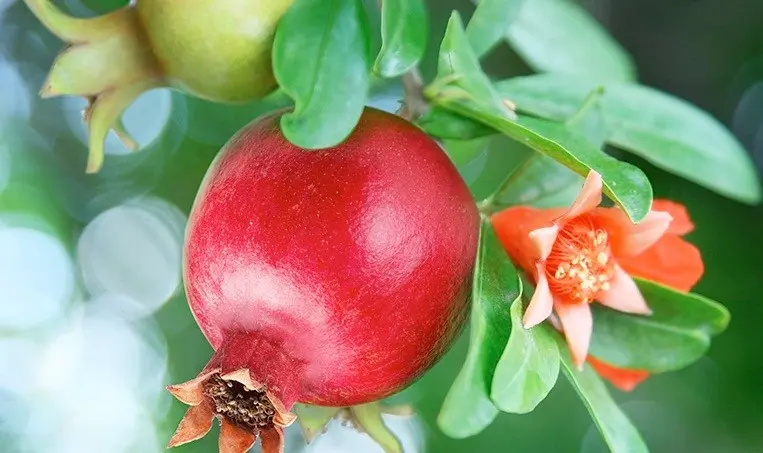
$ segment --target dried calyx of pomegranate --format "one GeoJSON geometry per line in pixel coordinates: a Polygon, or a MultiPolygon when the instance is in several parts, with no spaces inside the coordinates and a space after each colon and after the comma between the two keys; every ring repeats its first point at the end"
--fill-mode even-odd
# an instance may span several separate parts
{"type": "Polygon", "coordinates": [[[30,9],[49,30],[67,44],[54,63],[41,91],[41,96],[76,95],[86,98],[89,104],[84,114],[89,130],[87,173],[97,172],[103,164],[105,138],[110,129],[114,130],[128,148],[137,149],[137,144],[126,131],[121,121],[122,112],[143,92],[157,87],[173,87],[202,98],[220,102],[237,102],[257,99],[273,91],[276,85],[271,66],[270,51],[276,23],[294,0],[217,0],[213,2],[196,2],[192,5],[170,0],[136,0],[128,6],[102,16],[88,19],[70,17],[47,0],[24,0],[30,9]]]}
{"type": "Polygon", "coordinates": [[[184,254],[184,283],[189,304],[197,323],[216,352],[197,379],[169,388],[182,401],[192,405],[172,441],[173,446],[205,435],[215,415],[223,421],[221,452],[244,453],[258,436],[267,451],[279,451],[282,429],[295,418],[288,413],[297,403],[326,408],[318,420],[299,412],[311,432],[316,433],[334,416],[345,417],[372,436],[389,453],[400,453],[400,445],[382,424],[379,401],[409,386],[440,359],[462,330],[467,317],[471,278],[477,246],[479,215],[469,191],[444,151],[424,132],[398,116],[367,108],[349,139],[333,148],[308,152],[293,145],[282,134],[278,125],[283,111],[260,118],[243,129],[225,145],[207,173],[189,217],[184,254]]]}
{"type": "Polygon", "coordinates": [[[266,386],[252,380],[249,371],[243,368],[228,374],[221,374],[221,368],[214,368],[205,371],[195,379],[181,384],[169,386],[168,390],[181,401],[191,406],[186,413],[167,447],[175,447],[199,439],[208,433],[216,416],[221,421],[221,429],[219,439],[219,449],[221,453],[239,453],[248,451],[260,436],[262,444],[262,452],[267,453],[278,453],[283,451],[283,428],[290,425],[296,419],[295,415],[286,410],[281,401],[267,390],[266,386]]]}

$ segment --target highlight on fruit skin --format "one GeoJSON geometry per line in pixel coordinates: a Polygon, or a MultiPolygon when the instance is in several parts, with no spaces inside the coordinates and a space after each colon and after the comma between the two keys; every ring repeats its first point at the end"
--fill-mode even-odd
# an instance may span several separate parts
{"type": "Polygon", "coordinates": [[[278,451],[281,428],[291,421],[289,413],[296,404],[328,408],[304,426],[314,435],[333,416],[346,416],[391,453],[399,453],[399,443],[382,423],[380,406],[372,404],[404,389],[420,377],[444,355],[464,328],[478,239],[479,213],[469,190],[440,146],[414,125],[400,117],[367,107],[350,137],[337,147],[308,152],[290,143],[280,131],[281,111],[262,117],[240,130],[222,149],[205,176],[190,214],[184,245],[184,280],[187,298],[194,318],[215,352],[204,370],[195,379],[168,388],[179,400],[191,406],[171,444],[188,442],[207,433],[213,416],[225,421],[221,452],[244,453],[257,437],[262,439],[264,451],[278,451]],[[261,420],[265,412],[264,426],[250,424],[250,420],[261,420]],[[225,388],[238,389],[231,396],[225,388]]]}
{"type": "Polygon", "coordinates": [[[112,128],[128,148],[135,149],[139,146],[127,133],[120,119],[124,110],[144,92],[154,88],[167,87],[178,89],[198,97],[219,102],[244,102],[264,97],[277,87],[272,72],[270,54],[276,24],[294,0],[217,0],[213,2],[198,0],[180,2],[169,0],[138,0],[125,7],[98,17],[86,19],[69,16],[48,0],[23,0],[47,29],[66,43],[67,47],[58,55],[40,92],[41,97],[68,95],[82,96],[89,101],[83,117],[87,124],[89,153],[86,169],[88,173],[98,172],[104,162],[104,140],[112,128]]]}

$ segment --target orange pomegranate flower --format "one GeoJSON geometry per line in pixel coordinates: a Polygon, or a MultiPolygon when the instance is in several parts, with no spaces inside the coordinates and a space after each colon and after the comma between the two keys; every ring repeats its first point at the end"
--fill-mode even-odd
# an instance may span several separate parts
{"type": "MultiPolygon", "coordinates": [[[[547,319],[555,312],[566,338],[574,363],[581,368],[586,360],[593,324],[590,302],[597,302],[616,310],[629,313],[647,315],[651,312],[631,276],[638,276],[659,282],[686,292],[696,283],[703,271],[702,261],[696,248],[679,237],[694,228],[683,206],[667,201],[655,201],[653,208],[641,222],[634,224],[621,209],[600,207],[602,196],[602,180],[598,172],[590,171],[580,194],[569,209],[540,209],[524,206],[512,207],[494,215],[492,223],[501,242],[512,260],[536,281],[536,289],[523,318],[524,328],[530,328],[547,319]]],[[[619,369],[598,360],[594,366],[606,377],[620,377],[624,387],[632,387],[645,378],[645,371],[619,369]]]]}
{"type": "MultiPolygon", "coordinates": [[[[684,292],[689,292],[701,277],[704,271],[704,267],[699,250],[680,237],[694,230],[694,225],[690,219],[685,207],[672,201],[659,199],[654,201],[651,209],[670,213],[673,219],[666,233],[652,246],[636,257],[626,257],[620,261],[621,266],[630,274],[654,281],[684,292]]],[[[617,367],[589,355],[587,361],[601,377],[605,378],[620,390],[631,391],[638,385],[649,377],[649,373],[643,370],[617,367]]]]}

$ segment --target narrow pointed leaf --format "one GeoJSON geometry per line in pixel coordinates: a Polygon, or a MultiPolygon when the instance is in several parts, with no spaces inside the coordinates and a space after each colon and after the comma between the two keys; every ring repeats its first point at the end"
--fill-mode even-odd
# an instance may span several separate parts
{"type": "MultiPolygon", "coordinates": [[[[632,423],[612,398],[604,383],[590,366],[586,364],[582,372],[577,370],[573,363],[563,338],[554,332],[557,339],[562,360],[562,370],[588,410],[601,435],[612,453],[648,453],[648,449],[642,437],[632,423]]],[[[550,330],[548,326],[544,327],[550,330]]]]}
{"type": "Polygon", "coordinates": [[[522,414],[532,411],[548,394],[555,385],[559,373],[560,357],[555,338],[543,327],[525,329],[522,325],[523,304],[521,298],[516,298],[511,307],[511,333],[505,349],[497,365],[492,383],[491,398],[497,407],[503,411],[522,414]]]}
{"type": "Polygon", "coordinates": [[[399,76],[411,69],[420,61],[425,53],[428,30],[428,20],[423,0],[383,0],[382,5],[382,46],[374,65],[374,72],[386,78],[390,78],[399,76]]]}
{"type": "Polygon", "coordinates": [[[652,372],[662,372],[680,369],[703,357],[710,346],[712,336],[721,333],[727,327],[730,315],[727,309],[720,304],[697,294],[679,292],[660,284],[636,278],[639,288],[653,312],[651,316],[632,315],[619,312],[594,304],[594,331],[590,351],[592,355],[616,366],[646,370],[652,372]]]}
{"type": "Polygon", "coordinates": [[[457,12],[453,12],[448,23],[440,48],[438,68],[438,81],[453,79],[449,85],[457,88],[456,94],[467,96],[484,111],[497,116],[512,118],[516,117],[514,113],[504,102],[487,77],[482,71],[478,59],[471,49],[465,34],[461,19],[457,12]]]}
{"type": "Polygon", "coordinates": [[[278,24],[273,46],[273,59],[274,73],[281,89],[295,101],[294,111],[283,116],[281,120],[281,129],[287,139],[298,146],[309,149],[316,149],[334,146],[342,142],[356,126],[365,105],[370,82],[370,71],[371,63],[368,19],[361,0],[296,0],[278,24]]]}
{"type": "MultiPolygon", "coordinates": [[[[671,95],[641,85],[622,83],[604,83],[604,92],[601,98],[602,113],[609,126],[608,143],[638,155],[659,167],[733,199],[748,203],[758,203],[761,198],[760,183],[752,160],[738,140],[718,121],[710,115],[685,101],[671,95]]],[[[501,94],[515,102],[520,111],[563,122],[574,114],[588,93],[599,84],[595,79],[572,78],[561,75],[546,74],[512,79],[496,83],[496,87],[501,94]]]]}
{"type": "MultiPolygon", "coordinates": [[[[651,185],[643,172],[635,166],[617,160],[603,152],[577,132],[569,130],[566,125],[529,117],[522,117],[515,121],[511,120],[514,114],[506,114],[507,108],[479,67],[479,63],[465,39],[458,14],[451,17],[441,49],[438,79],[424,91],[435,104],[488,126],[529,147],[556,160],[582,176],[586,176],[593,169],[602,175],[606,194],[622,207],[632,220],[637,222],[644,218],[651,207],[652,195],[651,185]]],[[[584,103],[580,101],[578,108],[584,103]]]]}
{"type": "Polygon", "coordinates": [[[481,226],[479,247],[473,280],[471,323],[469,351],[462,369],[453,384],[445,400],[437,421],[439,427],[447,435],[456,438],[465,438],[479,433],[491,423],[499,412],[489,398],[491,383],[495,369],[508,340],[510,327],[510,305],[521,296],[519,280],[515,269],[506,255],[489,222],[485,219],[481,226]]]}
{"type": "Polygon", "coordinates": [[[516,19],[507,30],[506,36],[509,43],[533,69],[539,72],[550,72],[598,77],[602,79],[627,81],[635,79],[635,68],[631,57],[585,9],[574,1],[568,0],[526,0],[523,5],[516,19]]]}
{"type": "Polygon", "coordinates": [[[466,33],[470,43],[476,55],[483,56],[504,38],[510,26],[518,16],[522,7],[526,0],[479,0],[478,5],[467,25],[466,29],[466,33]]]}

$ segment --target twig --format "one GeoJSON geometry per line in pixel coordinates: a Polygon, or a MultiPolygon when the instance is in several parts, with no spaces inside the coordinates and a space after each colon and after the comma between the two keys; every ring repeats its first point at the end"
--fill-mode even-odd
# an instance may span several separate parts
{"type": "Polygon", "coordinates": [[[429,105],[424,96],[423,89],[423,80],[418,68],[414,67],[402,76],[403,92],[403,106],[398,114],[412,122],[428,111],[429,105]]]}

